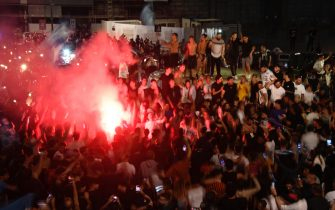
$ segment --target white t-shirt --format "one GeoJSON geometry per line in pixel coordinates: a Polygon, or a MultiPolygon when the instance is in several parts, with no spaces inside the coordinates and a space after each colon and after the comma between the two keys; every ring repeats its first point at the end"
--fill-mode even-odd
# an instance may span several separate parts
{"type": "Polygon", "coordinates": [[[314,150],[317,146],[319,142],[319,137],[317,133],[313,132],[308,132],[304,134],[303,134],[301,138],[302,146],[302,147],[307,149],[309,151],[314,150]]]}
{"type": "Polygon", "coordinates": [[[273,81],[275,78],[275,77],[272,71],[268,69],[266,69],[268,70],[263,73],[261,73],[261,79],[263,83],[263,85],[264,85],[269,82],[273,81]]]}
{"type": "Polygon", "coordinates": [[[272,85],[270,86],[271,94],[271,101],[274,102],[277,100],[281,100],[282,98],[285,94],[285,89],[282,87],[277,88],[276,86],[272,85]]]}
{"type": "Polygon", "coordinates": [[[121,162],[116,165],[116,174],[120,174],[128,178],[131,178],[136,175],[135,174],[136,170],[135,171],[135,166],[131,164],[128,162],[121,162]]]}
{"type": "Polygon", "coordinates": [[[307,210],[308,208],[307,201],[305,199],[301,199],[303,200],[300,200],[294,203],[287,205],[281,205],[281,208],[279,209],[284,210],[307,210]]]}
{"type": "Polygon", "coordinates": [[[211,50],[211,54],[214,58],[218,58],[221,57],[223,49],[223,45],[225,44],[223,39],[218,40],[215,38],[213,39],[212,40],[211,50]]]}
{"type": "Polygon", "coordinates": [[[315,112],[313,112],[309,113],[306,117],[307,125],[312,124],[315,119],[319,119],[319,114],[315,112]]]}
{"type": "Polygon", "coordinates": [[[324,60],[322,59],[323,60],[318,60],[314,63],[313,68],[313,69],[317,71],[318,74],[323,74],[326,72],[323,70],[324,64],[324,60]]]}
{"type": "Polygon", "coordinates": [[[295,95],[300,95],[298,96],[305,95],[306,90],[305,92],[305,86],[302,84],[298,85],[295,83],[294,82],[295,90],[295,95]]]}
{"type": "Polygon", "coordinates": [[[329,192],[325,195],[325,199],[331,204],[333,204],[335,199],[335,191],[331,191],[329,192]]]}
{"type": "Polygon", "coordinates": [[[304,95],[304,103],[305,103],[310,106],[315,96],[316,95],[312,92],[310,92],[306,91],[304,95]]]}
{"type": "MultiPolygon", "coordinates": [[[[263,99],[263,95],[265,95],[266,99],[268,96],[266,88],[262,88],[262,89],[258,91],[259,99],[259,104],[262,104],[268,102],[263,99]]],[[[265,105],[267,105],[266,103],[265,105]]]]}
{"type": "Polygon", "coordinates": [[[204,94],[204,99],[207,100],[212,100],[211,88],[211,84],[205,83],[203,88],[204,94]]]}

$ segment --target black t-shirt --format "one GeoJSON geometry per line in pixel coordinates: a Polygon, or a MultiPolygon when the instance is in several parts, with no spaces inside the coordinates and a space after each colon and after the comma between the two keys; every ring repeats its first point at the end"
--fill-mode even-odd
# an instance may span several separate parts
{"type": "Polygon", "coordinates": [[[237,85],[234,83],[233,85],[225,84],[224,87],[225,92],[224,97],[226,99],[228,103],[233,104],[235,99],[237,96],[237,85]]]}
{"type": "Polygon", "coordinates": [[[236,198],[232,199],[224,198],[219,201],[219,209],[230,210],[247,210],[247,202],[246,198],[236,198]]]}
{"type": "Polygon", "coordinates": [[[176,109],[176,107],[180,101],[181,97],[181,91],[179,86],[175,86],[172,88],[168,87],[167,96],[171,101],[172,103],[175,107],[176,109]]]}
{"type": "Polygon", "coordinates": [[[283,74],[280,70],[277,74],[274,70],[273,72],[274,76],[278,79],[276,80],[283,81],[283,74]]]}
{"type": "MultiPolygon", "coordinates": [[[[223,88],[223,83],[219,83],[219,84],[216,82],[212,84],[212,90],[213,88],[215,93],[216,92],[220,90],[221,90],[222,86],[223,88]]],[[[219,93],[217,94],[212,96],[212,99],[213,103],[217,103],[217,101],[221,99],[221,93],[219,93]]]]}
{"type": "Polygon", "coordinates": [[[171,79],[173,79],[173,74],[169,74],[168,76],[165,74],[163,74],[160,79],[161,79],[162,83],[162,95],[165,96],[166,96],[170,86],[169,85],[170,78],[171,79]]]}
{"type": "Polygon", "coordinates": [[[251,46],[250,42],[246,43],[242,43],[242,58],[250,57],[249,56],[252,50],[252,44],[251,46]]]}
{"type": "Polygon", "coordinates": [[[293,94],[295,90],[294,84],[291,80],[289,81],[285,81],[283,84],[283,88],[287,91],[292,92],[289,94],[293,94]]]}
{"type": "Polygon", "coordinates": [[[328,202],[325,198],[321,197],[314,197],[312,198],[308,200],[307,199],[308,210],[328,210],[330,207],[328,202]]]}

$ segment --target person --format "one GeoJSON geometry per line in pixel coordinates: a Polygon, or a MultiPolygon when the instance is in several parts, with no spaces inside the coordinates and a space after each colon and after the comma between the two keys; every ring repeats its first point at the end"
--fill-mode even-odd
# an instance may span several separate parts
{"type": "Polygon", "coordinates": [[[273,103],[278,100],[281,100],[285,94],[285,90],[281,85],[281,81],[277,80],[275,80],[274,84],[273,84],[268,88],[271,90],[271,94],[270,101],[273,103]]]}
{"type": "Polygon", "coordinates": [[[302,76],[298,76],[295,81],[294,86],[295,86],[295,90],[294,95],[297,96],[300,101],[304,101],[305,87],[302,83],[302,76]]]}
{"type": "Polygon", "coordinates": [[[234,102],[237,96],[237,86],[234,82],[234,78],[231,76],[227,78],[227,82],[224,86],[225,93],[224,94],[224,98],[227,102],[228,103],[232,106],[234,106],[234,102]]]}
{"type": "Polygon", "coordinates": [[[237,72],[238,60],[239,54],[239,50],[240,42],[238,38],[238,36],[236,32],[233,32],[227,45],[227,50],[226,54],[228,63],[230,65],[231,75],[235,78],[233,79],[237,79],[237,75],[236,77],[237,72]]]}
{"type": "Polygon", "coordinates": [[[243,210],[247,210],[247,199],[243,197],[237,197],[236,194],[237,191],[235,183],[228,183],[226,189],[226,196],[223,198],[219,200],[219,209],[230,209],[243,210]]]}
{"type": "Polygon", "coordinates": [[[221,75],[221,70],[222,60],[224,59],[225,51],[225,43],[223,39],[222,38],[222,33],[220,32],[218,32],[215,37],[211,40],[210,44],[211,54],[211,62],[210,75],[213,76],[214,72],[214,67],[216,67],[217,75],[221,75]]]}
{"type": "Polygon", "coordinates": [[[258,84],[258,89],[259,89],[256,95],[256,98],[259,104],[260,105],[264,107],[265,105],[265,108],[268,104],[268,92],[266,88],[264,86],[262,81],[259,81],[258,84]]]}
{"type": "Polygon", "coordinates": [[[259,68],[263,65],[265,65],[269,67],[271,67],[272,63],[272,57],[269,50],[266,48],[265,44],[261,44],[260,49],[260,55],[258,63],[259,63],[259,68]]]}
{"type": "Polygon", "coordinates": [[[203,89],[204,95],[204,100],[211,101],[212,99],[212,94],[211,89],[212,83],[211,79],[209,75],[208,74],[205,78],[204,87],[203,85],[204,91],[203,89]]]}
{"type": "Polygon", "coordinates": [[[242,68],[245,72],[245,73],[248,77],[251,71],[251,64],[252,54],[253,52],[251,43],[249,41],[249,37],[246,35],[244,35],[243,34],[241,42],[242,41],[241,45],[242,49],[242,53],[241,58],[242,56],[242,68]]]}
{"type": "Polygon", "coordinates": [[[277,79],[278,80],[281,82],[283,81],[283,73],[281,69],[278,65],[274,65],[273,69],[273,73],[274,75],[277,79]]]}
{"type": "Polygon", "coordinates": [[[260,70],[261,72],[261,79],[263,83],[263,85],[267,88],[269,88],[277,78],[275,76],[272,71],[268,69],[266,65],[262,65],[260,70]]]}
{"type": "Polygon", "coordinates": [[[247,101],[248,96],[249,98],[250,90],[250,85],[247,80],[245,75],[242,75],[240,81],[237,86],[238,93],[237,94],[240,102],[241,101],[247,101]]]}
{"type": "Polygon", "coordinates": [[[189,74],[190,78],[195,78],[197,74],[196,70],[197,64],[197,60],[196,56],[197,50],[197,44],[195,41],[193,36],[191,36],[190,35],[189,40],[186,46],[186,52],[185,56],[187,61],[187,69],[189,70],[189,74]]]}
{"type": "Polygon", "coordinates": [[[167,92],[167,100],[169,104],[172,109],[177,109],[180,102],[181,96],[182,98],[181,91],[181,90],[179,86],[175,85],[175,82],[173,78],[171,78],[169,82],[169,88],[167,92]]]}
{"type": "Polygon", "coordinates": [[[172,33],[171,36],[171,41],[169,42],[162,41],[161,44],[164,46],[168,47],[170,52],[169,59],[169,67],[174,68],[176,68],[178,66],[179,56],[179,47],[178,34],[176,33],[172,33]]]}
{"type": "Polygon", "coordinates": [[[222,76],[218,75],[216,77],[216,82],[212,84],[211,88],[212,98],[212,104],[219,104],[221,101],[223,97],[225,92],[224,89],[223,84],[223,80],[222,76]]]}
{"type": "Polygon", "coordinates": [[[173,74],[172,73],[172,69],[169,67],[165,69],[165,73],[160,77],[161,83],[161,85],[162,95],[165,100],[168,94],[169,86],[170,86],[169,84],[170,80],[174,78],[173,74]]]}
{"type": "Polygon", "coordinates": [[[146,94],[145,93],[148,88],[147,82],[147,78],[145,77],[143,77],[141,81],[141,84],[139,88],[138,86],[138,93],[139,99],[140,101],[144,101],[146,97],[146,94]]]}
{"type": "Polygon", "coordinates": [[[185,106],[189,106],[190,109],[191,107],[194,103],[196,95],[196,91],[194,86],[192,85],[191,84],[190,80],[186,80],[185,85],[182,89],[181,94],[181,104],[183,104],[185,106]]]}
{"type": "Polygon", "coordinates": [[[206,54],[206,50],[208,42],[207,40],[207,36],[206,34],[202,34],[199,42],[197,48],[197,71],[198,75],[202,75],[205,74],[206,67],[207,63],[206,54]]]}
{"type": "Polygon", "coordinates": [[[316,72],[318,75],[322,75],[325,74],[324,68],[325,62],[326,61],[330,58],[332,54],[331,53],[325,58],[326,57],[322,54],[320,54],[318,58],[315,62],[313,66],[313,68],[316,72]]]}
{"type": "Polygon", "coordinates": [[[283,84],[282,86],[285,90],[286,95],[291,99],[294,99],[294,95],[295,89],[294,82],[290,80],[292,79],[290,77],[288,73],[289,72],[285,72],[283,75],[283,84]]]}
{"type": "Polygon", "coordinates": [[[291,28],[289,32],[290,45],[290,49],[293,53],[295,51],[296,37],[297,31],[295,27],[293,28],[291,28]]]}

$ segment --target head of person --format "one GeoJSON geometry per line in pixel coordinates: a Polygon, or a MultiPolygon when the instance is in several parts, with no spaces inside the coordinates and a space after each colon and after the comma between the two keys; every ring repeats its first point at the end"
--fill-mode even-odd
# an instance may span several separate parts
{"type": "Polygon", "coordinates": [[[296,79],[295,83],[298,85],[302,84],[302,76],[298,76],[296,79]]]}
{"type": "Polygon", "coordinates": [[[179,71],[182,73],[184,73],[186,68],[185,65],[182,65],[179,67],[179,71]]]}
{"type": "Polygon", "coordinates": [[[216,35],[216,39],[221,40],[222,36],[222,32],[218,32],[216,35]]]}
{"type": "Polygon", "coordinates": [[[216,83],[219,84],[223,82],[223,79],[221,75],[217,75],[216,78],[216,83]]]}
{"type": "Polygon", "coordinates": [[[284,72],[283,76],[284,80],[290,81],[290,79],[291,79],[289,74],[286,72],[284,72]]]}
{"type": "Polygon", "coordinates": [[[178,39],[178,34],[176,33],[172,33],[171,38],[172,41],[177,41],[178,39]]]}
{"type": "Polygon", "coordinates": [[[157,89],[158,88],[157,81],[154,79],[152,79],[150,85],[151,89],[157,89]]]}
{"type": "Polygon", "coordinates": [[[186,80],[185,82],[185,86],[188,90],[191,86],[191,84],[190,80],[186,80]]]}
{"type": "Polygon", "coordinates": [[[189,43],[194,43],[195,42],[194,38],[195,37],[191,35],[190,37],[189,35],[189,43]]]}
{"type": "Polygon", "coordinates": [[[231,38],[234,42],[237,38],[238,37],[237,32],[233,32],[231,36],[231,38]]]}
{"type": "Polygon", "coordinates": [[[231,76],[230,75],[227,79],[227,84],[229,85],[233,85],[234,83],[234,78],[231,76]]]}
{"type": "Polygon", "coordinates": [[[141,85],[143,86],[147,86],[147,78],[143,77],[141,81],[141,85]]]}
{"type": "Polygon", "coordinates": [[[172,69],[169,67],[165,69],[165,73],[166,75],[170,75],[172,73],[172,69]]]}
{"type": "Polygon", "coordinates": [[[263,87],[263,83],[264,82],[260,81],[257,83],[258,89],[263,89],[264,85],[263,87]]]}
{"type": "Polygon", "coordinates": [[[136,81],[133,79],[131,79],[129,83],[130,88],[134,90],[135,88],[136,90],[136,81]]]}
{"type": "Polygon", "coordinates": [[[243,84],[247,82],[247,79],[245,75],[242,75],[240,81],[241,84],[243,84]]]}
{"type": "Polygon", "coordinates": [[[268,69],[268,68],[266,64],[262,64],[260,68],[261,73],[265,73],[268,69]]]}
{"type": "Polygon", "coordinates": [[[243,35],[242,39],[244,43],[248,43],[249,39],[250,38],[246,35],[243,35]]]}
{"type": "Polygon", "coordinates": [[[281,68],[277,65],[275,65],[274,68],[274,72],[279,73],[281,70],[281,68]]]}
{"type": "Polygon", "coordinates": [[[202,34],[200,40],[202,41],[206,41],[207,39],[207,34],[202,34]]]}
{"type": "Polygon", "coordinates": [[[262,53],[266,52],[267,49],[265,45],[263,43],[260,47],[260,49],[262,53]]]}
{"type": "Polygon", "coordinates": [[[281,86],[281,81],[277,80],[275,80],[274,85],[276,88],[280,88],[281,86]]]}

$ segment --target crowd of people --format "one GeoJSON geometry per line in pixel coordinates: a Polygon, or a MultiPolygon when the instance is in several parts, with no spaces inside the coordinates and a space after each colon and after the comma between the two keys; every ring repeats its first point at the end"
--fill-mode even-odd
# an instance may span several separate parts
{"type": "MultiPolygon", "coordinates": [[[[171,41],[160,43],[171,49],[169,65],[159,81],[142,78],[140,84],[132,78],[119,78],[117,85],[120,100],[126,108],[131,108],[133,116],[131,121],[116,128],[111,142],[103,131],[98,131],[93,139],[89,137],[89,127],[79,130],[71,121],[60,124],[46,124],[43,120],[44,116],[34,111],[34,107],[14,110],[10,113],[1,111],[0,139],[0,209],[50,209],[54,210],[105,209],[154,209],[165,210],[186,209],[283,210],[287,209],[302,210],[327,210],[335,208],[335,156],[333,142],[335,123],[333,81],[334,64],[329,59],[315,66],[322,69],[315,89],[310,85],[306,79],[283,70],[266,56],[261,57],[258,72],[252,74],[250,67],[250,57],[254,49],[248,42],[248,37],[244,36],[240,41],[235,32],[226,45],[220,34],[208,43],[205,34],[197,46],[192,36],[186,46],[186,65],[178,65],[177,61],[180,50],[177,35],[173,33],[171,41]],[[231,68],[231,76],[223,78],[221,65],[226,62],[231,68]],[[246,74],[238,77],[236,71],[240,55],[246,74]],[[20,116],[20,120],[14,123],[10,116],[20,116]],[[211,62],[205,62],[209,57],[211,62]],[[215,66],[217,73],[214,77],[215,66]]],[[[264,45],[261,51],[267,53],[264,45]]]]}

